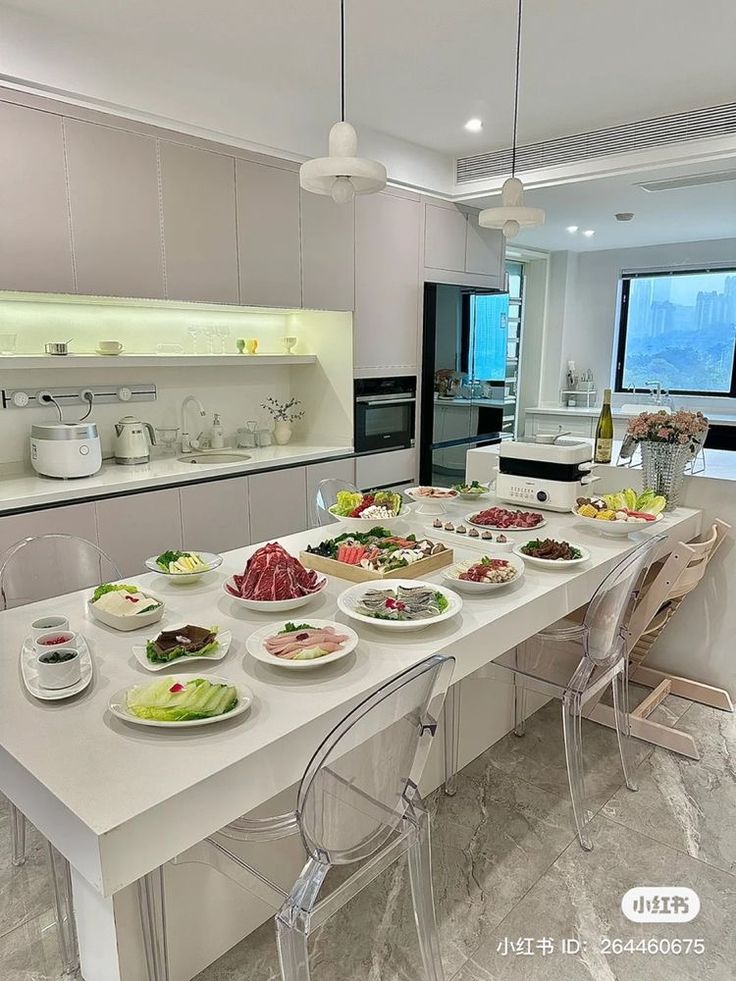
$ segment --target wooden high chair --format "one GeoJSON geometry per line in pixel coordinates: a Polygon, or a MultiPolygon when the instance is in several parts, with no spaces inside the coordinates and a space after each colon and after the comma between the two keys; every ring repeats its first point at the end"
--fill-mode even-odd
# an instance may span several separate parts
{"type": "MultiPolygon", "coordinates": [[[[707,534],[690,543],[680,543],[664,561],[653,567],[639,597],[630,623],[629,642],[629,680],[653,690],[638,705],[630,710],[631,733],[636,737],[694,759],[700,759],[700,754],[693,737],[672,727],[650,720],[649,716],[666,697],[671,694],[726,711],[735,711],[729,693],[722,689],[645,666],[644,661],[667,625],[676,613],[684,599],[702,580],[710,561],[731,527],[721,520],[716,520],[707,534]]],[[[614,729],[613,707],[597,702],[584,713],[590,719],[614,729]]]]}

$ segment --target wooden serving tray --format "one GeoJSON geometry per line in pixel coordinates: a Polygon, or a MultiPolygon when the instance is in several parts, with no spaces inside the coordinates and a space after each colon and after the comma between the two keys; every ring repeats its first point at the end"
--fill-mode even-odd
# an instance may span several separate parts
{"type": "Polygon", "coordinates": [[[300,552],[299,560],[306,568],[355,582],[363,582],[399,578],[406,579],[421,578],[453,563],[454,555],[452,548],[448,547],[443,551],[417,561],[407,566],[392,570],[385,573],[346,563],[305,551],[300,552]]]}

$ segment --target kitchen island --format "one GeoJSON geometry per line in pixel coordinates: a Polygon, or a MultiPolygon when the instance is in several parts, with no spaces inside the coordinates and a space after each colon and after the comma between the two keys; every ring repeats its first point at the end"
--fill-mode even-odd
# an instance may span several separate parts
{"type": "MultiPolygon", "coordinates": [[[[137,584],[154,589],[167,603],[165,617],[157,629],[138,632],[144,637],[186,621],[216,623],[234,634],[232,649],[212,672],[249,687],[255,696],[249,714],[202,730],[178,731],[141,729],[113,718],[107,706],[113,692],[153,678],[136,662],[130,647],[141,638],[109,630],[88,618],[87,591],[0,613],[0,655],[5,683],[0,692],[0,788],[71,862],[83,975],[90,981],[145,981],[135,881],[242,814],[263,806],[280,810],[321,738],[366,694],[432,653],[445,652],[456,657],[454,681],[459,683],[520,642],[588,601],[608,571],[635,545],[634,540],[607,539],[580,525],[573,516],[548,513],[545,534],[585,545],[592,557],[582,566],[561,572],[528,566],[524,578],[489,597],[465,596],[462,612],[450,621],[407,635],[359,625],[360,644],[353,655],[302,677],[255,661],[244,651],[248,635],[277,617],[242,610],[222,590],[225,577],[241,571],[254,546],[225,553],[223,567],[189,587],[165,582],[153,573],[134,577],[137,584]],[[84,692],[66,702],[42,703],[27,695],[18,676],[18,654],[31,619],[50,612],[63,614],[87,639],[95,665],[92,683],[84,692]]],[[[269,915],[269,910],[244,897],[227,880],[200,866],[165,866],[171,981],[187,981],[269,915]]],[[[459,762],[462,766],[512,727],[510,688],[473,681],[462,687],[463,733],[459,762]]],[[[681,507],[657,526],[669,536],[662,550],[700,533],[701,512],[681,507]]],[[[298,615],[341,620],[335,600],[349,583],[333,577],[298,615]]],[[[287,878],[299,867],[298,841],[267,854],[287,878]]],[[[327,537],[324,527],[284,538],[281,543],[293,554],[327,537]]],[[[443,780],[439,758],[427,769],[425,793],[443,780]]],[[[425,535],[432,518],[411,513],[406,528],[425,535]]],[[[458,560],[480,554],[462,541],[455,547],[458,560]]],[[[473,505],[452,503],[450,516],[457,522],[473,505]]]]}

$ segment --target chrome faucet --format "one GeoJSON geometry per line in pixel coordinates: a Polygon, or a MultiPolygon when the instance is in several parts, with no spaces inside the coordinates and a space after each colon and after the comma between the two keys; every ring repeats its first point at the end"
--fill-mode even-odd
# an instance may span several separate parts
{"type": "Polygon", "coordinates": [[[196,438],[192,439],[188,430],[186,422],[187,410],[190,404],[197,408],[201,418],[206,417],[206,412],[200,400],[192,395],[188,395],[182,402],[181,411],[181,430],[182,434],[181,441],[182,452],[186,453],[199,448],[199,442],[203,434],[203,430],[200,430],[196,438]]]}

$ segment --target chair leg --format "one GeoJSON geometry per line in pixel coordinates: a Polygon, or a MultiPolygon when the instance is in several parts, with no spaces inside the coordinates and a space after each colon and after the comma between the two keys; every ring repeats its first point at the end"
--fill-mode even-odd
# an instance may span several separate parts
{"type": "Polygon", "coordinates": [[[638,786],[633,777],[633,769],[631,731],[631,723],[629,709],[628,675],[625,669],[615,676],[612,683],[613,712],[620,755],[625,782],[628,789],[632,791],[638,791],[638,786]]]}
{"type": "Polygon", "coordinates": [[[165,892],[164,883],[164,868],[159,867],[146,875],[137,882],[140,915],[148,977],[148,981],[169,981],[169,968],[167,942],[165,892]]]}
{"type": "Polygon", "coordinates": [[[445,778],[444,791],[447,796],[454,796],[457,790],[457,776],[459,760],[460,714],[461,688],[457,682],[448,689],[443,710],[445,778]]]}
{"type": "Polygon", "coordinates": [[[79,969],[79,954],[72,896],[71,873],[69,863],[51,844],[47,843],[49,862],[52,879],[58,936],[58,941],[64,976],[77,977],[79,969]]]}
{"type": "Polygon", "coordinates": [[[277,945],[282,981],[310,981],[310,974],[308,944],[308,936],[304,928],[301,916],[291,908],[286,907],[276,917],[277,945]]]}
{"type": "Polygon", "coordinates": [[[26,818],[11,802],[10,807],[11,835],[12,845],[12,864],[17,867],[21,866],[25,863],[26,857],[26,818]]]}
{"type": "Polygon", "coordinates": [[[574,819],[580,846],[587,851],[592,850],[592,844],[587,831],[589,816],[586,810],[582,745],[582,721],[580,700],[573,695],[566,694],[562,702],[563,732],[567,771],[574,819]]]}
{"type": "Polygon", "coordinates": [[[526,690],[522,685],[518,683],[516,674],[514,674],[514,732],[517,737],[523,737],[526,732],[526,708],[527,694],[526,690]]]}
{"type": "Polygon", "coordinates": [[[408,853],[408,861],[415,920],[426,981],[444,981],[445,976],[441,958],[441,953],[434,901],[431,862],[431,847],[429,814],[422,812],[419,816],[419,825],[416,839],[410,847],[408,853]]]}

